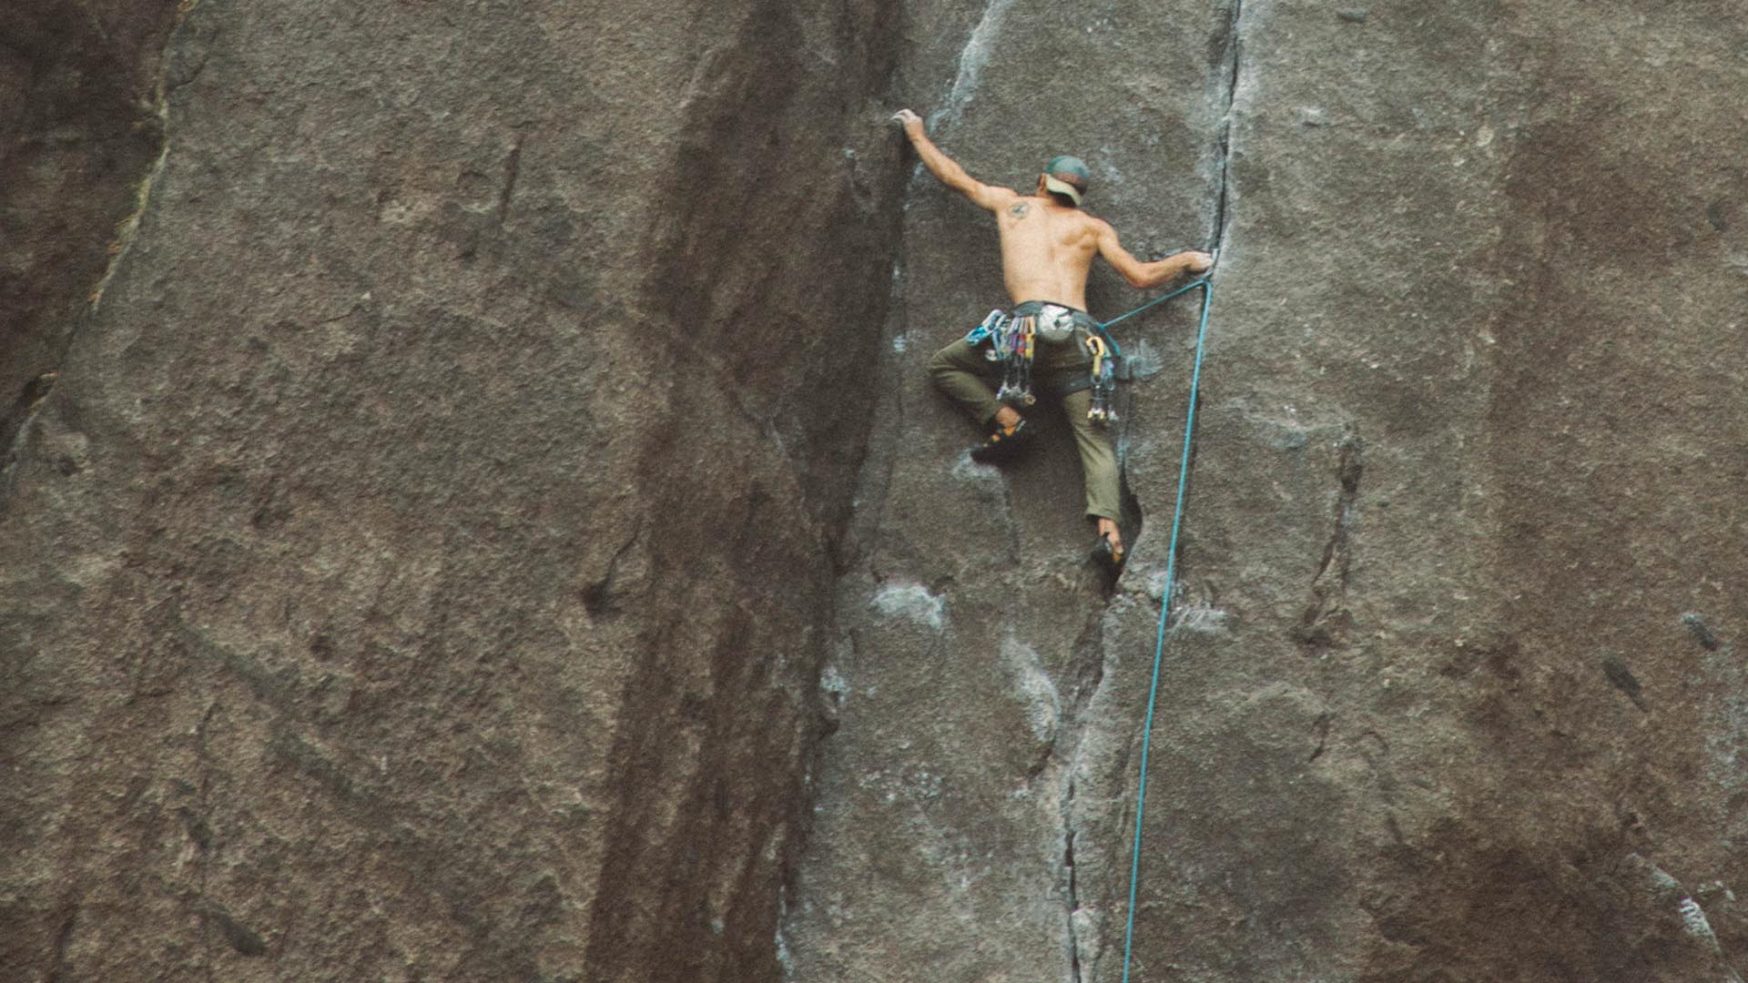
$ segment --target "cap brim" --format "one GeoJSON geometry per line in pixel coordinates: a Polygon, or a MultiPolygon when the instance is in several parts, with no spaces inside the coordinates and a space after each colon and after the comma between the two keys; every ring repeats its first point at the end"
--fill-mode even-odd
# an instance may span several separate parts
{"type": "Polygon", "coordinates": [[[1050,191],[1066,195],[1078,206],[1082,199],[1082,192],[1073,186],[1050,175],[1046,174],[1044,178],[1046,188],[1050,191]]]}

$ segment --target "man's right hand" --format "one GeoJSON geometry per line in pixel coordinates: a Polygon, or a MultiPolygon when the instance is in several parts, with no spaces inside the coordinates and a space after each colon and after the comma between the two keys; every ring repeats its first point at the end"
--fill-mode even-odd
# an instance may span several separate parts
{"type": "Polygon", "coordinates": [[[901,123],[908,138],[913,139],[924,135],[924,124],[922,118],[906,107],[898,111],[890,118],[894,121],[901,123]]]}
{"type": "Polygon", "coordinates": [[[1193,273],[1204,273],[1211,268],[1213,261],[1212,254],[1198,251],[1187,251],[1180,255],[1187,271],[1193,273]]]}

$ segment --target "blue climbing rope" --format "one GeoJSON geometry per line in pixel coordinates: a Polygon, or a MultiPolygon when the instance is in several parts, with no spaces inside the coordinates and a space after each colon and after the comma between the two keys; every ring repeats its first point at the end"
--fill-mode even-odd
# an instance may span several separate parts
{"type": "Polygon", "coordinates": [[[1147,703],[1140,760],[1123,957],[1122,983],[1129,983],[1140,872],[1140,862],[1150,747],[1166,633],[1175,585],[1176,566],[1185,501],[1198,399],[1199,386],[1212,301],[1211,278],[1203,277],[1104,324],[1104,328],[1197,287],[1203,288],[1202,302],[1182,445],[1176,496],[1150,685],[1147,703]]]}
{"type": "MultiPolygon", "coordinates": [[[[1178,288],[1151,300],[1127,312],[1097,325],[1101,332],[1106,331],[1112,326],[1183,294],[1200,287],[1209,285],[1209,277],[1203,276],[1178,288]]],[[[1120,355],[1120,350],[1113,348],[1114,353],[1120,355]]]]}

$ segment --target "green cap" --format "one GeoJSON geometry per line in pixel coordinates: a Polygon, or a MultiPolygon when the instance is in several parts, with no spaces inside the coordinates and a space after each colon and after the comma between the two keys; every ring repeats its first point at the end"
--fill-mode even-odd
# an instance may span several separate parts
{"type": "Polygon", "coordinates": [[[1046,165],[1044,172],[1046,188],[1052,192],[1068,195],[1078,206],[1090,182],[1090,172],[1085,163],[1077,157],[1066,155],[1060,155],[1052,158],[1046,165]]]}

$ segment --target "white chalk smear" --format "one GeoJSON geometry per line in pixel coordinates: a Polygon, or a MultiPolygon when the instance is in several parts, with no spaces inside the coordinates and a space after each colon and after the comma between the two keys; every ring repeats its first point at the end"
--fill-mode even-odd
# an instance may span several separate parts
{"type": "Polygon", "coordinates": [[[878,612],[888,618],[905,620],[924,625],[938,632],[945,628],[945,598],[933,594],[921,585],[913,584],[888,584],[880,587],[870,603],[878,612]]]}

